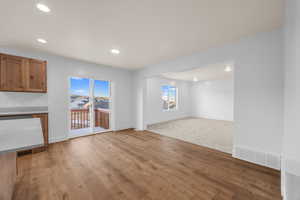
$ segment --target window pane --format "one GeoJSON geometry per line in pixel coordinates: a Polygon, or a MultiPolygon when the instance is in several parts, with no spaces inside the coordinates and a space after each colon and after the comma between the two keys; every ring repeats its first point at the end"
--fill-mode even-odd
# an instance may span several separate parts
{"type": "Polygon", "coordinates": [[[110,107],[110,81],[96,80],[94,82],[94,125],[96,129],[94,129],[99,131],[103,130],[111,128],[110,127],[110,115],[109,111],[110,107]]]}
{"type": "Polygon", "coordinates": [[[176,88],[174,87],[169,87],[169,109],[176,109],[177,105],[175,104],[177,104],[176,99],[176,88]]]}
{"type": "Polygon", "coordinates": [[[173,86],[162,86],[161,89],[162,92],[163,110],[169,110],[176,109],[177,107],[177,88],[173,86]]]}
{"type": "Polygon", "coordinates": [[[72,77],[71,80],[71,86],[70,90],[71,96],[71,108],[77,109],[81,109],[88,108],[89,104],[90,106],[89,99],[89,87],[90,87],[89,83],[89,79],[85,78],[78,78],[72,77]]]}
{"type": "Polygon", "coordinates": [[[94,105],[95,109],[109,109],[109,104],[110,90],[109,81],[107,81],[95,80],[94,85],[94,99],[95,103],[94,105]]]}
{"type": "Polygon", "coordinates": [[[89,128],[90,126],[90,104],[91,104],[89,96],[90,86],[90,79],[84,78],[80,78],[72,77],[70,81],[71,81],[70,88],[70,94],[71,124],[71,128],[72,130],[77,129],[89,128]]]}
{"type": "Polygon", "coordinates": [[[169,99],[168,94],[169,96],[168,92],[169,93],[168,91],[169,87],[167,86],[163,86],[161,87],[162,93],[163,108],[163,110],[168,110],[168,104],[169,106],[168,99],[169,99]]]}

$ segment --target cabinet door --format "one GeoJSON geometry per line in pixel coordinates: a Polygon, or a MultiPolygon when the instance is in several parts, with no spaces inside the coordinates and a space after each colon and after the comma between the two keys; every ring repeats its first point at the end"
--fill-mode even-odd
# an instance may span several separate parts
{"type": "Polygon", "coordinates": [[[40,118],[42,127],[43,135],[44,139],[44,143],[45,147],[47,147],[49,142],[48,133],[48,114],[35,114],[31,116],[34,118],[40,118]]]}
{"type": "Polygon", "coordinates": [[[27,60],[22,58],[13,56],[5,55],[1,55],[0,76],[0,90],[9,91],[24,91],[25,89],[25,81],[26,77],[25,72],[25,68],[27,61],[27,60]]]}
{"type": "Polygon", "coordinates": [[[29,65],[27,69],[28,71],[28,75],[27,86],[26,90],[28,91],[35,92],[47,92],[46,70],[46,62],[32,59],[29,59],[29,65]]]}
{"type": "Polygon", "coordinates": [[[6,79],[5,72],[6,71],[4,67],[4,62],[3,64],[4,60],[3,57],[4,57],[1,53],[0,55],[0,90],[3,90],[4,89],[6,85],[5,83],[6,79]]]}

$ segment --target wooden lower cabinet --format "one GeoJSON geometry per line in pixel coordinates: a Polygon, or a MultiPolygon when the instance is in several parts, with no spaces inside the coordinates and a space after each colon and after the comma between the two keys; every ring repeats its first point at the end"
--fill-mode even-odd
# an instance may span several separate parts
{"type": "MultiPolygon", "coordinates": [[[[29,153],[34,153],[43,151],[47,149],[49,143],[48,128],[48,114],[46,113],[43,113],[39,114],[32,114],[14,115],[8,115],[4,117],[21,117],[21,119],[24,115],[24,118],[39,118],[41,121],[42,131],[43,133],[44,145],[41,147],[26,150],[18,151],[18,155],[21,155],[29,153]]],[[[1,180],[1,176],[0,178],[1,180]]],[[[2,200],[1,198],[0,200],[2,200]]]]}
{"type": "Polygon", "coordinates": [[[11,200],[12,198],[15,185],[17,172],[16,159],[16,152],[9,152],[11,153],[6,153],[0,154],[0,200],[11,200]]]}
{"type": "Polygon", "coordinates": [[[35,114],[31,116],[34,118],[40,118],[42,127],[43,134],[44,140],[44,147],[47,148],[49,143],[48,128],[48,114],[35,114]]]}

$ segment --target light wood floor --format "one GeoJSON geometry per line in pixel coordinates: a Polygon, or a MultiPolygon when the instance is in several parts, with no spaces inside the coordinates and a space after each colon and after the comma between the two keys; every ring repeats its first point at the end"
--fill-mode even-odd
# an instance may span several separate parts
{"type": "Polygon", "coordinates": [[[18,180],[14,195],[15,200],[124,200],[222,200],[233,199],[237,200],[280,199],[280,177],[277,171],[234,159],[230,155],[203,147],[148,132],[123,131],[115,133],[108,133],[74,139],[69,141],[50,145],[48,152],[44,152],[36,154],[23,156],[18,158],[18,180]]]}

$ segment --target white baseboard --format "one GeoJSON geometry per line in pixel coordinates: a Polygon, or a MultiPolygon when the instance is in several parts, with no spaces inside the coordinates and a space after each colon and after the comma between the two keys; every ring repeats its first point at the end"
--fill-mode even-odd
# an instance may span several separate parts
{"type": "Polygon", "coordinates": [[[183,115],[181,116],[172,118],[156,121],[154,121],[146,122],[146,125],[144,129],[148,128],[146,127],[149,126],[161,123],[171,122],[177,120],[185,119],[191,117],[195,117],[191,115],[183,115]]]}
{"type": "Polygon", "coordinates": [[[225,121],[234,122],[234,119],[231,119],[219,117],[214,116],[202,115],[193,115],[192,117],[198,118],[202,118],[206,119],[215,120],[225,121]]]}
{"type": "MultiPolygon", "coordinates": [[[[88,135],[92,135],[96,133],[92,133],[88,134],[84,133],[85,134],[77,134],[73,137],[64,136],[55,138],[49,138],[49,142],[50,144],[53,143],[61,142],[66,140],[78,137],[88,135]]],[[[116,131],[120,131],[130,129],[132,128],[125,128],[123,129],[112,130],[104,131],[105,132],[116,131]]]]}
{"type": "Polygon", "coordinates": [[[281,160],[281,195],[283,198],[283,200],[287,199],[286,198],[286,174],[285,170],[286,168],[285,163],[286,163],[284,158],[282,155],[281,160]]]}
{"type": "Polygon", "coordinates": [[[278,170],[282,169],[281,168],[281,155],[279,154],[272,153],[268,152],[256,151],[258,150],[251,149],[247,147],[239,146],[235,146],[233,149],[233,157],[250,162],[278,170]]]}
{"type": "Polygon", "coordinates": [[[147,129],[138,129],[134,128],[134,131],[145,131],[147,129]]]}
{"type": "Polygon", "coordinates": [[[69,137],[65,136],[63,137],[53,138],[49,138],[49,142],[50,144],[53,143],[61,142],[69,139],[67,138],[69,137]]]}

